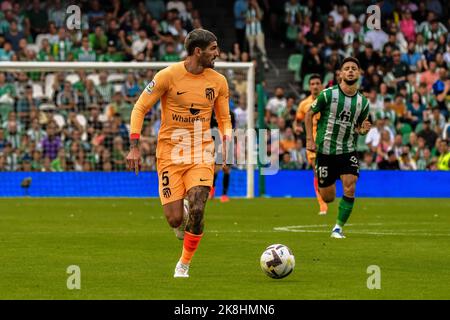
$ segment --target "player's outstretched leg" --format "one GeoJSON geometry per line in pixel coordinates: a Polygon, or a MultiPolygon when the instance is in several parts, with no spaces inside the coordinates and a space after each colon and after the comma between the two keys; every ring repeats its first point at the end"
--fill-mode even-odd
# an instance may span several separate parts
{"type": "Polygon", "coordinates": [[[187,198],[183,199],[183,218],[182,222],[179,227],[177,227],[173,228],[176,236],[179,240],[183,240],[184,238],[186,225],[189,217],[189,203],[187,199],[185,199],[187,198]]]}
{"type": "Polygon", "coordinates": [[[343,227],[348,220],[351,214],[353,208],[354,202],[354,198],[356,182],[358,177],[354,175],[349,174],[341,175],[341,179],[343,184],[344,194],[342,198],[339,203],[339,209],[336,224],[332,231],[331,238],[345,238],[343,231],[343,227]]]}
{"type": "Polygon", "coordinates": [[[209,196],[208,198],[210,199],[213,199],[215,195],[215,186],[217,178],[218,172],[219,170],[217,165],[215,168],[213,182],[213,184],[211,188],[210,187],[209,196]]]}
{"type": "Polygon", "coordinates": [[[317,200],[320,208],[319,215],[326,215],[327,213],[328,207],[327,203],[323,200],[318,188],[318,179],[315,175],[314,177],[314,188],[316,195],[317,200]]]}
{"type": "Polygon", "coordinates": [[[188,190],[187,195],[189,203],[189,218],[186,227],[183,243],[183,249],[181,257],[175,268],[174,277],[181,277],[185,278],[189,277],[189,269],[190,263],[195,252],[203,235],[204,219],[204,211],[210,188],[206,186],[195,186],[188,190]]]}
{"type": "Polygon", "coordinates": [[[186,200],[180,199],[181,200],[176,200],[163,205],[163,210],[166,217],[167,221],[174,231],[177,238],[183,240],[184,236],[184,232],[188,216],[188,208],[186,200]]]}
{"type": "Polygon", "coordinates": [[[223,168],[223,191],[220,201],[221,199],[221,202],[229,202],[228,191],[230,180],[230,167],[227,166],[223,168]]]}

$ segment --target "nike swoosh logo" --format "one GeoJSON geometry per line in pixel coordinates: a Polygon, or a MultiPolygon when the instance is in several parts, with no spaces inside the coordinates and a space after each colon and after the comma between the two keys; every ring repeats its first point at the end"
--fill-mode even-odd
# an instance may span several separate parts
{"type": "Polygon", "coordinates": [[[187,92],[188,91],[181,92],[177,91],[177,95],[181,95],[187,92]]]}
{"type": "Polygon", "coordinates": [[[200,178],[201,183],[202,182],[210,180],[208,179],[204,179],[200,178]]]}

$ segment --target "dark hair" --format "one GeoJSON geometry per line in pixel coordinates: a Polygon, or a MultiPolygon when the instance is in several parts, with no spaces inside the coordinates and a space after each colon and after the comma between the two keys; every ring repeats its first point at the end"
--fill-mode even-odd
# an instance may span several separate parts
{"type": "Polygon", "coordinates": [[[189,56],[193,55],[195,48],[198,47],[202,49],[203,50],[205,50],[207,46],[211,43],[215,41],[217,41],[217,37],[211,32],[207,30],[203,29],[195,29],[188,33],[188,34],[185,40],[184,46],[189,56]]]}
{"type": "Polygon", "coordinates": [[[311,80],[317,79],[321,80],[321,76],[319,74],[315,73],[311,74],[311,75],[309,79],[309,83],[311,80]]]}
{"type": "Polygon", "coordinates": [[[359,68],[360,68],[360,64],[358,59],[353,57],[346,57],[342,62],[340,69],[342,69],[345,64],[345,63],[350,62],[351,62],[355,63],[358,67],[359,68]]]}

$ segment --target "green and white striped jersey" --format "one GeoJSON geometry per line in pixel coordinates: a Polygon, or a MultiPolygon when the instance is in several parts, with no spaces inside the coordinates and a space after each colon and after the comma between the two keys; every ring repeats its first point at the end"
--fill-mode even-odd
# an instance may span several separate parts
{"type": "Polygon", "coordinates": [[[338,84],[322,91],[312,105],[311,108],[314,113],[321,112],[318,124],[316,139],[317,151],[322,154],[329,155],[338,155],[352,152],[356,150],[357,135],[354,130],[358,126],[368,117],[369,111],[369,101],[362,94],[358,92],[353,96],[346,96],[338,84]]]}

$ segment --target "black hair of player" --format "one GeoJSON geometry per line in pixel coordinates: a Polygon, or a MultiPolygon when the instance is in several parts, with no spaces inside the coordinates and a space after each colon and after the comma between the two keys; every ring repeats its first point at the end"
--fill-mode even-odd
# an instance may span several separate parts
{"type": "Polygon", "coordinates": [[[321,78],[320,74],[315,73],[311,74],[311,75],[309,79],[309,83],[310,82],[315,79],[317,79],[321,80],[321,78]]]}
{"type": "Polygon", "coordinates": [[[195,29],[188,33],[186,37],[184,45],[186,50],[187,50],[188,56],[189,56],[193,55],[195,48],[198,47],[204,50],[209,46],[212,42],[217,41],[217,37],[211,32],[207,30],[198,28],[199,29],[195,29]]]}
{"type": "Polygon", "coordinates": [[[342,62],[340,69],[342,69],[345,64],[345,63],[350,62],[351,62],[355,63],[358,67],[360,70],[360,64],[358,59],[353,57],[346,57],[342,62]]]}

